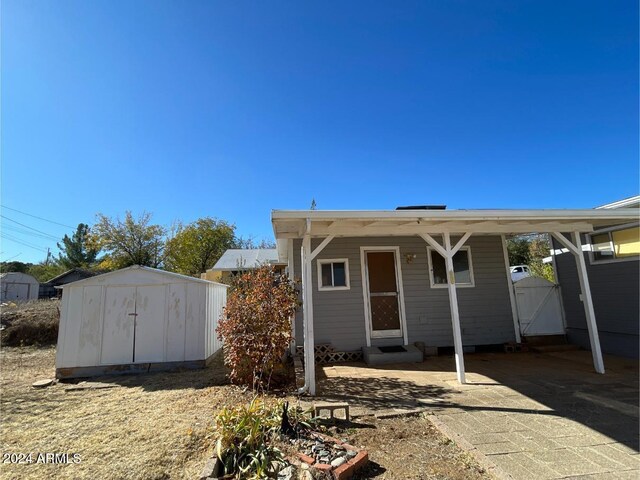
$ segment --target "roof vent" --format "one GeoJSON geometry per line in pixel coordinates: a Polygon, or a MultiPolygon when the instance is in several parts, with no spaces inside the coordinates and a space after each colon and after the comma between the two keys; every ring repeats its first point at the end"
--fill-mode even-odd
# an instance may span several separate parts
{"type": "Polygon", "coordinates": [[[416,206],[400,206],[396,207],[396,210],[444,210],[446,209],[446,205],[418,205],[416,206]]]}

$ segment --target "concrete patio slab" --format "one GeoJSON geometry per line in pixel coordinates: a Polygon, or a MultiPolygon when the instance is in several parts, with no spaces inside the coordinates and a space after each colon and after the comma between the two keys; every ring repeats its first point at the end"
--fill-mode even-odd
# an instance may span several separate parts
{"type": "Polygon", "coordinates": [[[429,357],[424,363],[387,365],[372,367],[359,363],[323,367],[318,377],[319,396],[324,399],[349,402],[353,416],[389,412],[415,412],[418,408],[433,416],[434,423],[464,443],[476,455],[481,455],[498,468],[505,478],[521,479],[542,478],[640,478],[640,458],[638,440],[638,362],[615,357],[605,357],[606,374],[600,375],[593,372],[590,353],[583,351],[553,353],[474,354],[466,356],[468,385],[457,384],[453,360],[448,357],[429,357]]]}

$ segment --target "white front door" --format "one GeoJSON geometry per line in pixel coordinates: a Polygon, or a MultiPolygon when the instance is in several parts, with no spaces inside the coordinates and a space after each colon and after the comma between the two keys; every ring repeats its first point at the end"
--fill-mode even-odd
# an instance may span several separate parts
{"type": "Polygon", "coordinates": [[[400,274],[396,249],[375,249],[369,250],[365,249],[362,253],[365,269],[365,300],[367,304],[367,322],[371,338],[385,338],[404,337],[404,306],[402,300],[400,274]]]}

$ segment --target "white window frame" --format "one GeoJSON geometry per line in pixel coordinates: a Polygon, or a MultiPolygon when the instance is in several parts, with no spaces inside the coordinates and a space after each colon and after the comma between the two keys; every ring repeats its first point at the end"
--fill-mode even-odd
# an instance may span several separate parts
{"type": "MultiPolygon", "coordinates": [[[[468,259],[470,276],[470,283],[460,283],[456,282],[456,288],[474,288],[475,286],[474,270],[473,265],[472,255],[470,246],[464,246],[459,249],[459,251],[466,251],[468,259]]],[[[432,260],[432,252],[440,255],[436,250],[429,246],[427,249],[427,255],[429,275],[430,285],[431,288],[448,288],[448,283],[440,284],[435,284],[434,280],[432,260]]]]}
{"type": "MultiPolygon", "coordinates": [[[[318,290],[319,291],[326,291],[349,290],[350,286],[349,263],[348,258],[339,258],[335,259],[318,259],[317,262],[318,290]],[[328,264],[332,264],[335,263],[345,263],[345,286],[322,286],[322,265],[328,264]]],[[[334,280],[333,273],[333,266],[331,270],[332,276],[332,284],[334,280]]]]}
{"type": "Polygon", "coordinates": [[[605,259],[595,259],[593,249],[593,243],[592,238],[593,236],[608,233],[610,245],[612,252],[615,252],[615,248],[613,244],[612,232],[634,228],[640,226],[640,222],[635,222],[637,223],[626,224],[613,227],[596,230],[590,233],[586,234],[586,243],[588,243],[589,249],[589,261],[591,265],[599,265],[632,261],[636,261],[640,260],[640,255],[632,257],[605,259]]]}

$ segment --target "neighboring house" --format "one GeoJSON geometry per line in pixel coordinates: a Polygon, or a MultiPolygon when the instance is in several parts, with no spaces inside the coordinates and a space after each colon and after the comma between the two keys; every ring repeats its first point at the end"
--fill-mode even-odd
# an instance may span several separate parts
{"type": "Polygon", "coordinates": [[[277,249],[227,249],[213,267],[200,277],[207,280],[228,282],[231,277],[241,272],[254,269],[266,264],[271,265],[278,271],[285,271],[286,263],[279,262],[277,249]]]}
{"type": "Polygon", "coordinates": [[[56,354],[56,377],[61,378],[93,376],[108,373],[145,372],[180,367],[191,368],[204,367],[221,345],[216,333],[216,327],[226,301],[227,286],[166,271],[140,266],[133,266],[93,277],[63,285],[64,293],[62,299],[60,323],[56,354]]]}
{"type": "Polygon", "coordinates": [[[0,301],[6,301],[21,302],[38,299],[39,283],[33,276],[19,272],[9,272],[0,274],[0,301]]]}
{"type": "MultiPolygon", "coordinates": [[[[636,196],[598,207],[596,211],[618,211],[622,209],[636,211],[636,217],[622,224],[616,222],[596,228],[594,232],[582,234],[582,243],[591,247],[583,252],[589,278],[595,313],[598,320],[598,333],[603,352],[637,358],[639,357],[640,327],[640,196],[636,196]]],[[[584,310],[582,304],[580,284],[576,269],[575,259],[555,239],[553,244],[556,273],[561,289],[566,321],[566,332],[570,342],[583,346],[589,346],[589,337],[584,310]]]]}
{"type": "Polygon", "coordinates": [[[93,272],[78,268],[74,268],[63,273],[51,279],[44,283],[40,284],[39,295],[40,299],[59,297],[62,295],[62,289],[55,287],[60,287],[66,284],[94,276],[98,273],[93,272]]]}
{"type": "MultiPolygon", "coordinates": [[[[637,211],[628,209],[532,210],[448,210],[412,207],[412,209],[368,211],[296,211],[272,210],[272,221],[278,248],[278,257],[302,284],[302,305],[293,326],[296,343],[305,347],[305,387],[313,395],[315,391],[315,346],[329,343],[338,351],[363,351],[365,357],[389,353],[395,355],[414,354],[416,341],[430,348],[454,346],[458,381],[465,383],[463,351],[468,347],[521,341],[518,314],[511,282],[505,235],[549,232],[578,258],[582,247],[579,233],[587,233],[607,226],[629,224],[637,219],[637,211]],[[572,232],[572,241],[559,232],[572,232]]],[[[578,262],[578,270],[585,285],[584,306],[588,325],[595,331],[596,319],[588,288],[589,280],[584,262],[578,262]]],[[[590,342],[595,370],[604,374],[604,366],[596,333],[590,342]]]]}

